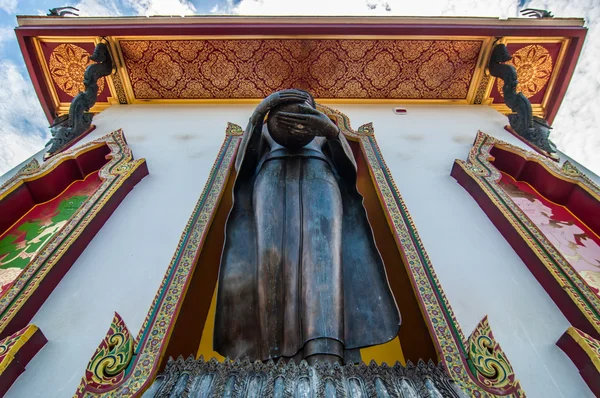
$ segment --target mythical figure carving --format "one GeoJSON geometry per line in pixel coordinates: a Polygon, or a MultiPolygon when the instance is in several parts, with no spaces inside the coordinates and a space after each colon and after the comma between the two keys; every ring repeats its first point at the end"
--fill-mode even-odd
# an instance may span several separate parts
{"type": "Polygon", "coordinates": [[[78,16],[78,14],[70,10],[78,11],[80,10],[76,8],[71,6],[64,6],[66,7],[61,7],[49,9],[47,16],[51,16],[62,17],[69,15],[78,16]]]}
{"type": "Polygon", "coordinates": [[[511,126],[519,135],[539,148],[551,154],[556,152],[556,146],[550,141],[549,136],[551,128],[545,120],[539,117],[533,116],[532,111],[531,103],[522,92],[517,93],[516,89],[518,82],[517,72],[514,66],[506,64],[512,57],[504,44],[499,44],[493,49],[488,67],[491,75],[504,81],[503,89],[505,104],[515,113],[508,115],[509,121],[511,126]]]}
{"type": "Polygon", "coordinates": [[[284,90],[270,95],[256,108],[244,133],[236,159],[237,174],[233,195],[234,203],[226,225],[226,238],[221,260],[213,348],[224,356],[257,360],[280,358],[306,359],[311,364],[318,362],[340,363],[360,361],[359,348],[388,342],[396,336],[400,323],[400,315],[389,287],[383,262],[376,245],[356,183],[356,163],[349,145],[338,127],[324,114],[317,110],[314,100],[309,93],[298,90],[284,90]]]}
{"type": "Polygon", "coordinates": [[[93,114],[88,112],[91,107],[95,104],[98,94],[98,80],[103,77],[111,74],[113,65],[108,46],[104,43],[100,43],[96,45],[93,54],[88,58],[98,63],[87,66],[84,75],[84,81],[85,91],[79,93],[73,100],[70,107],[68,116],[63,116],[55,119],[54,123],[50,126],[52,137],[47,145],[51,145],[47,153],[53,154],[77,137],[90,128],[92,120],[93,114]]]}
{"type": "Polygon", "coordinates": [[[520,12],[523,16],[535,18],[554,18],[553,14],[549,11],[548,10],[536,9],[528,8],[520,11],[520,12]]]}

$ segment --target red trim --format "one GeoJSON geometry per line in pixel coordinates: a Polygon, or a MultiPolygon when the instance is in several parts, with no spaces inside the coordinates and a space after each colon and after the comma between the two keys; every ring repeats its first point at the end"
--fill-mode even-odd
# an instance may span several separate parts
{"type": "Polygon", "coordinates": [[[594,365],[591,358],[589,356],[579,344],[566,331],[557,342],[556,345],[561,348],[579,370],[581,376],[595,396],[600,397],[600,374],[594,365]]]}
{"type": "Polygon", "coordinates": [[[395,24],[347,24],[341,23],[317,24],[313,23],[291,24],[240,23],[236,24],[213,23],[193,24],[154,24],[150,23],[141,25],[131,24],[117,25],[29,26],[19,27],[15,30],[26,36],[133,36],[141,35],[146,36],[181,35],[280,35],[338,35],[348,36],[363,35],[395,35],[456,36],[529,36],[534,37],[579,36],[588,29],[583,27],[529,26],[494,25],[490,26],[481,25],[395,24]]]}
{"type": "Polygon", "coordinates": [[[504,150],[500,147],[495,146],[489,151],[493,158],[491,162],[498,170],[506,173],[516,180],[525,182],[530,185],[546,199],[554,203],[565,207],[596,233],[600,233],[600,202],[578,184],[560,178],[548,172],[541,164],[534,160],[529,160],[511,152],[504,150]]]}
{"type": "Polygon", "coordinates": [[[57,196],[73,182],[77,180],[83,179],[92,172],[98,170],[108,162],[106,156],[110,153],[110,149],[106,144],[81,154],[76,159],[68,159],[57,165],[54,169],[43,176],[29,181],[24,181],[20,186],[10,193],[0,201],[0,235],[35,205],[46,202],[57,196]]]}
{"type": "Polygon", "coordinates": [[[19,376],[24,372],[27,365],[31,360],[47,342],[46,338],[39,327],[38,329],[20,349],[16,353],[14,358],[5,370],[0,375],[0,397],[4,396],[19,376]]]}
{"type": "Polygon", "coordinates": [[[28,72],[39,101],[48,121],[52,123],[56,116],[49,90],[47,90],[43,77],[43,73],[36,56],[32,38],[24,36],[17,27],[15,30],[18,42],[21,49],[28,72]]]}
{"type": "Polygon", "coordinates": [[[463,168],[459,163],[454,162],[451,174],[457,181],[475,200],[494,225],[505,238],[560,309],[572,325],[595,338],[600,339],[600,335],[559,283],[537,256],[534,251],[512,226],[504,214],[480,187],[477,183],[463,168]]]}
{"type": "Polygon", "coordinates": [[[571,42],[565,56],[565,65],[563,65],[556,81],[556,85],[548,102],[546,109],[546,119],[550,125],[552,124],[566,93],[568,87],[571,80],[581,52],[587,32],[587,28],[581,28],[579,34],[571,38],[571,42]]]}
{"type": "Polygon", "coordinates": [[[40,283],[36,291],[23,305],[16,315],[6,326],[0,334],[0,339],[12,334],[26,326],[53,290],[75,262],[79,256],[115,210],[121,202],[139,181],[144,177],[149,174],[146,162],[144,162],[132,173],[108,200],[83,231],[79,237],[73,243],[40,283]]]}

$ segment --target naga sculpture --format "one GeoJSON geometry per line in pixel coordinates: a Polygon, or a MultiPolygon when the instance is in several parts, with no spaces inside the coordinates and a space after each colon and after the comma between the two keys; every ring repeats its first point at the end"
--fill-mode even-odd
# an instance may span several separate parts
{"type": "Polygon", "coordinates": [[[76,8],[71,6],[64,6],[66,7],[61,7],[49,9],[47,16],[63,17],[67,15],[79,16],[78,15],[78,14],[70,10],[78,11],[80,10],[76,8]]]}
{"type": "Polygon", "coordinates": [[[95,104],[98,94],[98,80],[103,77],[111,74],[113,66],[112,59],[108,47],[105,43],[100,43],[96,45],[93,54],[88,58],[98,63],[89,65],[84,72],[84,82],[85,90],[77,95],[73,100],[70,107],[68,116],[63,116],[55,119],[54,123],[50,126],[52,137],[47,145],[49,145],[48,154],[54,154],[74,139],[89,129],[91,125],[93,114],[88,112],[91,107],[95,104]]]}
{"type": "Polygon", "coordinates": [[[356,187],[356,163],[350,146],[334,122],[317,109],[313,98],[309,93],[298,90],[284,90],[270,95],[256,108],[244,133],[236,159],[237,172],[233,193],[233,206],[227,221],[225,241],[220,268],[214,336],[214,349],[224,356],[242,359],[246,357],[253,361],[280,358],[306,359],[308,363],[352,363],[360,361],[359,348],[388,342],[398,334],[400,315],[389,287],[385,269],[362,203],[363,199],[356,187]]]}
{"type": "Polygon", "coordinates": [[[508,115],[510,126],[522,137],[537,147],[551,154],[556,152],[556,146],[550,141],[549,136],[551,128],[545,120],[539,117],[533,116],[531,104],[525,95],[521,92],[517,93],[516,89],[518,84],[517,72],[515,67],[505,63],[512,58],[507,49],[505,44],[499,44],[493,49],[488,67],[491,75],[504,81],[503,92],[505,104],[515,113],[508,115]]]}

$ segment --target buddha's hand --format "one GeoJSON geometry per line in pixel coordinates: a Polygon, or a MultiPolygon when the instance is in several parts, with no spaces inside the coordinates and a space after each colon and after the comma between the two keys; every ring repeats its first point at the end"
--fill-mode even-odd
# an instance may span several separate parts
{"type": "Polygon", "coordinates": [[[276,115],[277,123],[287,128],[290,134],[297,135],[323,136],[329,139],[337,138],[339,130],[336,124],[323,113],[306,104],[299,105],[302,111],[301,113],[284,112],[282,111],[276,115]]]}
{"type": "Polygon", "coordinates": [[[311,100],[308,93],[293,89],[286,89],[273,93],[264,99],[258,106],[251,117],[250,121],[254,124],[258,122],[260,119],[265,117],[266,113],[276,106],[289,103],[303,103],[311,100]]]}

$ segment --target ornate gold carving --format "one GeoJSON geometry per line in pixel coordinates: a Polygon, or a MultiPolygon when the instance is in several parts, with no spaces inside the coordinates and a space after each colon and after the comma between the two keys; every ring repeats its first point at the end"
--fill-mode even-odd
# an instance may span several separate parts
{"type": "Polygon", "coordinates": [[[477,372],[477,379],[487,387],[501,388],[505,387],[518,385],[511,365],[499,345],[495,340],[486,315],[480,322],[468,339],[467,343],[469,358],[474,367],[477,372]]]}
{"type": "MultiPolygon", "coordinates": [[[[49,63],[50,74],[55,84],[64,92],[72,98],[85,89],[83,82],[85,69],[89,65],[95,63],[88,58],[91,54],[81,47],[76,45],[67,43],[58,45],[50,54],[49,63]]],[[[102,94],[104,87],[105,79],[101,78],[98,82],[98,95],[102,94]]]]}
{"type": "Polygon", "coordinates": [[[89,363],[76,395],[83,391],[86,385],[98,389],[110,387],[122,380],[124,376],[124,372],[127,366],[133,358],[134,350],[134,340],[124,322],[116,311],[106,336],[97,349],[89,363]]]}
{"type": "Polygon", "coordinates": [[[120,104],[127,104],[127,100],[125,92],[121,78],[118,73],[115,73],[112,77],[114,86],[115,88],[117,98],[120,104]]]}
{"type": "MultiPolygon", "coordinates": [[[[512,65],[517,69],[518,83],[516,91],[521,92],[528,98],[532,97],[543,89],[549,81],[553,67],[553,61],[551,56],[547,49],[540,45],[529,45],[518,50],[513,54],[513,58],[506,63],[512,65]]],[[[497,79],[497,87],[501,96],[503,96],[502,87],[504,83],[502,79],[497,79]]]]}
{"type": "Polygon", "coordinates": [[[238,125],[230,122],[227,123],[226,134],[228,136],[242,136],[244,132],[241,126],[238,125]]]}
{"type": "Polygon", "coordinates": [[[123,39],[119,43],[136,100],[173,99],[263,98],[275,90],[294,87],[310,90],[317,98],[389,99],[431,99],[466,100],[482,44],[482,40],[379,40],[313,39],[179,40],[143,40],[123,39]]]}
{"type": "Polygon", "coordinates": [[[489,75],[483,75],[480,83],[477,89],[474,100],[474,104],[482,104],[484,99],[485,99],[486,91],[488,83],[489,83],[490,77],[489,75]]]}

